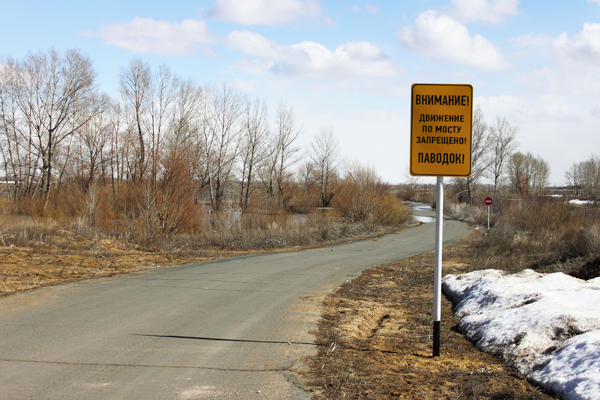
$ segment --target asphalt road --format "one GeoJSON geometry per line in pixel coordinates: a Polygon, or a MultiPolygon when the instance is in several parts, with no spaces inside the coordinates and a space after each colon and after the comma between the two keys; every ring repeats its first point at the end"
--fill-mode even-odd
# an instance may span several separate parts
{"type": "MultiPolygon", "coordinates": [[[[333,288],[358,275],[367,267],[434,250],[434,224],[429,223],[376,239],[311,250],[244,257],[222,261],[167,268],[123,277],[45,288],[0,299],[0,399],[250,399],[307,399],[311,396],[304,392],[295,372],[301,366],[300,357],[316,352],[311,331],[316,329],[319,302],[333,288]]],[[[444,243],[448,244],[462,238],[469,230],[464,224],[449,220],[445,224],[444,243]]]]}

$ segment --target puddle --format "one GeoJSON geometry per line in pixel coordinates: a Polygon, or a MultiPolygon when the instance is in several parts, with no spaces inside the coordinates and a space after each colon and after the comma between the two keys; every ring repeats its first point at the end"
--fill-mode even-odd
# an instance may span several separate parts
{"type": "Polygon", "coordinates": [[[413,208],[413,210],[418,211],[434,211],[434,209],[429,205],[424,203],[412,202],[406,202],[409,206],[413,208]]]}
{"type": "Polygon", "coordinates": [[[413,219],[417,221],[419,221],[423,223],[431,223],[435,222],[436,218],[434,217],[423,216],[413,215],[413,219]]]}
{"type": "Polygon", "coordinates": [[[422,205],[420,206],[416,206],[415,205],[414,210],[419,211],[434,211],[434,209],[430,206],[426,205],[422,205]]]}

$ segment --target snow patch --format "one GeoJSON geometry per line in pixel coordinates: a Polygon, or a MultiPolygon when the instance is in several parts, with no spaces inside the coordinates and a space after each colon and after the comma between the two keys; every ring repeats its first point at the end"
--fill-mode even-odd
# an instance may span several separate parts
{"type": "Polygon", "coordinates": [[[460,319],[459,328],[467,338],[475,343],[478,349],[498,355],[524,375],[538,384],[563,396],[567,399],[600,399],[600,278],[584,281],[561,273],[541,274],[531,270],[525,270],[516,274],[510,274],[497,270],[484,270],[458,275],[448,275],[443,278],[442,291],[457,304],[455,315],[460,319]]]}

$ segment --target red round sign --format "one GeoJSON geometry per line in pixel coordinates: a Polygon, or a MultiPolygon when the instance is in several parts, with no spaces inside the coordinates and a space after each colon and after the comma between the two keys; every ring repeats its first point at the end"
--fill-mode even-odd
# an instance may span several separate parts
{"type": "Polygon", "coordinates": [[[484,203],[488,206],[492,205],[493,201],[494,200],[490,197],[486,197],[484,200],[484,203]]]}

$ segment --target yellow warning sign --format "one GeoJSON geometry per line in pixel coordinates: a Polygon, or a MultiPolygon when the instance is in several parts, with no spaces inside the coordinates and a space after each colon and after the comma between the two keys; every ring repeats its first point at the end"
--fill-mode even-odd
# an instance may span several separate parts
{"type": "Polygon", "coordinates": [[[473,103],[473,87],[469,85],[445,84],[413,84],[411,92],[411,137],[410,174],[417,176],[469,176],[471,172],[472,109],[473,103]]]}

